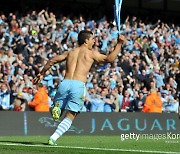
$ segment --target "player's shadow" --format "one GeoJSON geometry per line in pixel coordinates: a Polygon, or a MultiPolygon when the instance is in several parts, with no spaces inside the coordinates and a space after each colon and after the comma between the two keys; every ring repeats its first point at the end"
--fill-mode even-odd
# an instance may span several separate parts
{"type": "Polygon", "coordinates": [[[38,142],[34,142],[20,141],[0,141],[2,144],[2,142],[16,144],[29,145],[47,145],[47,143],[38,142]]]}

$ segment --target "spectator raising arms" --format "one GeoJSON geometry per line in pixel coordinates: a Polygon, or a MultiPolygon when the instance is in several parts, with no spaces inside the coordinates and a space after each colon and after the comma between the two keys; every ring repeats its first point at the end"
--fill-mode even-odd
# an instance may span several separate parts
{"type": "MultiPolygon", "coordinates": [[[[128,111],[140,111],[143,107],[146,96],[150,91],[151,87],[150,82],[154,81],[158,93],[161,98],[163,105],[163,112],[178,112],[180,97],[180,83],[179,79],[180,61],[180,29],[179,25],[168,23],[158,20],[155,23],[147,17],[144,21],[138,17],[130,17],[129,15],[121,25],[120,34],[124,35],[127,40],[124,44],[114,63],[97,65],[95,62],[88,74],[87,87],[86,91],[94,90],[99,99],[106,103],[97,110],[91,110],[92,103],[87,101],[84,107],[86,111],[98,112],[101,111],[106,112],[123,111],[124,104],[128,104],[126,99],[122,100],[126,88],[130,94],[130,106],[128,111]],[[168,95],[169,101],[165,101],[163,91],[168,90],[168,95]],[[100,98],[103,94],[104,99],[100,98]],[[121,91],[118,90],[121,86],[121,91]],[[117,109],[119,105],[120,110],[117,109]]],[[[18,96],[18,92],[22,93],[26,106],[25,110],[30,110],[25,101],[30,102],[36,91],[36,87],[32,87],[32,79],[40,72],[47,61],[77,46],[77,34],[82,30],[91,30],[95,37],[95,42],[92,50],[97,50],[106,55],[112,52],[118,36],[117,27],[113,25],[113,21],[108,21],[105,17],[91,18],[86,19],[81,15],[72,17],[53,13],[54,12],[43,9],[39,13],[35,10],[29,11],[25,16],[21,16],[18,12],[6,15],[1,12],[0,15],[0,79],[1,83],[0,110],[14,110],[13,102],[18,96]],[[7,92],[3,93],[3,83],[7,92]]],[[[46,85],[50,97],[49,102],[52,102],[56,92],[55,88],[58,80],[63,80],[66,73],[66,63],[62,62],[53,66],[46,75],[42,83],[46,85]]]]}

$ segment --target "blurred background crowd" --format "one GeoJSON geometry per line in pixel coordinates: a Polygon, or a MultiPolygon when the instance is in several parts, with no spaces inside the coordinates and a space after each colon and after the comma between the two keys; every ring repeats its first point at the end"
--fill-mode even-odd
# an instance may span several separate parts
{"type": "MultiPolygon", "coordinates": [[[[49,59],[70,50],[77,45],[77,40],[78,32],[85,29],[92,31],[95,37],[95,44],[93,48],[104,54],[109,54],[112,50],[117,41],[118,33],[117,29],[113,21],[107,20],[105,16],[95,20],[93,18],[87,19],[82,16],[70,16],[58,15],[58,17],[52,12],[45,10],[41,10],[40,12],[32,11],[23,16],[13,13],[6,14],[0,13],[0,110],[29,111],[48,111],[52,104],[59,82],[64,79],[66,63],[64,62],[53,66],[47,71],[42,83],[36,86],[32,84],[32,80],[40,71],[49,59]]],[[[154,23],[150,21],[144,21],[135,16],[128,16],[121,24],[121,34],[125,35],[127,40],[124,44],[120,53],[114,63],[100,64],[95,63],[87,76],[85,104],[83,110],[89,112],[173,112],[178,113],[180,90],[180,27],[174,24],[166,23],[160,20],[154,23]]]]}

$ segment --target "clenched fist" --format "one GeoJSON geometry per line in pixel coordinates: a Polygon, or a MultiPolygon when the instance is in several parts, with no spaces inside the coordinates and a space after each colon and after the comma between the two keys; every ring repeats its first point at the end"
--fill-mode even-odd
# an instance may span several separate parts
{"type": "Polygon", "coordinates": [[[118,38],[118,43],[123,43],[126,39],[124,35],[119,35],[118,38]]]}

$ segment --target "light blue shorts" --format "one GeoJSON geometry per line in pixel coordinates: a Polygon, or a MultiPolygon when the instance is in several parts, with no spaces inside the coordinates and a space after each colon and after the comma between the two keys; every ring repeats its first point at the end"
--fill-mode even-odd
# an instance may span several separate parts
{"type": "Polygon", "coordinates": [[[81,81],[77,80],[73,80],[65,79],[59,84],[58,89],[54,98],[54,103],[58,102],[60,105],[61,109],[69,110],[72,111],[77,112],[81,112],[83,108],[84,104],[85,92],[85,83],[81,81]]]}

